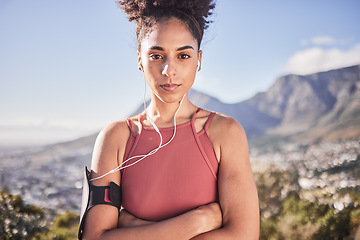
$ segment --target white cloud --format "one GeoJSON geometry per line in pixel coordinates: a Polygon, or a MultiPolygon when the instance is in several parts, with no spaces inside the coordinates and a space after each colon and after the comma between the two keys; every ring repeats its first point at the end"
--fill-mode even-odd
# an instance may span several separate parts
{"type": "Polygon", "coordinates": [[[309,44],[309,41],[306,39],[302,39],[300,42],[301,45],[305,46],[309,44]]]}
{"type": "Polygon", "coordinates": [[[335,44],[336,42],[336,40],[331,37],[327,36],[316,36],[318,37],[314,37],[311,41],[314,45],[328,45],[335,44]]]}
{"type": "Polygon", "coordinates": [[[79,122],[73,121],[52,119],[50,120],[38,118],[23,118],[21,119],[15,119],[12,121],[0,121],[0,146],[17,146],[36,145],[49,144],[59,142],[72,140],[81,137],[93,134],[99,131],[104,124],[97,124],[94,122],[79,122]]]}
{"type": "Polygon", "coordinates": [[[344,41],[334,39],[334,38],[329,36],[323,35],[321,36],[316,36],[310,39],[302,39],[300,42],[300,44],[304,46],[311,45],[332,45],[337,44],[342,42],[344,41]]]}
{"type": "Polygon", "coordinates": [[[73,121],[68,120],[52,119],[47,119],[37,118],[35,117],[31,118],[21,117],[23,118],[18,118],[7,120],[9,121],[0,120],[0,127],[17,128],[15,127],[22,128],[29,128],[36,127],[47,128],[70,129],[79,129],[84,130],[99,129],[105,123],[98,122],[100,123],[93,122],[73,121]]]}
{"type": "Polygon", "coordinates": [[[300,74],[302,75],[339,68],[353,65],[360,64],[360,43],[353,48],[347,51],[343,51],[339,49],[335,48],[330,49],[326,50],[316,47],[311,48],[301,51],[297,52],[292,56],[289,59],[284,69],[286,73],[300,74]]]}

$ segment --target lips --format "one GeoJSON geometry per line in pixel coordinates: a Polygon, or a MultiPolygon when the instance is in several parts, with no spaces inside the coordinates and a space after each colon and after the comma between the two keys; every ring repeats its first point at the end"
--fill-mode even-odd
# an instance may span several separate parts
{"type": "Polygon", "coordinates": [[[164,89],[166,91],[173,91],[177,89],[180,85],[178,84],[162,84],[164,85],[160,85],[162,89],[164,89]]]}

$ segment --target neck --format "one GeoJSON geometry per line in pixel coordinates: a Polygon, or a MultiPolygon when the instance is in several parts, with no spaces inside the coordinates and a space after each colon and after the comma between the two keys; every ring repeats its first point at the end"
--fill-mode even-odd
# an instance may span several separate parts
{"type": "Polygon", "coordinates": [[[156,97],[152,97],[152,100],[146,112],[157,125],[161,126],[165,126],[172,125],[176,111],[178,110],[176,117],[178,124],[185,122],[192,116],[194,112],[197,108],[190,102],[186,94],[182,102],[179,111],[178,109],[180,104],[180,100],[176,102],[170,103],[166,103],[162,101],[156,97]]]}

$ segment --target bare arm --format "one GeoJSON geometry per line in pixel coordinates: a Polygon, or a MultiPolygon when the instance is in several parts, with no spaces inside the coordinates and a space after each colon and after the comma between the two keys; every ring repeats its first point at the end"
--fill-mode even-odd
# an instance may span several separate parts
{"type": "MultiPolygon", "coordinates": [[[[197,209],[183,214],[177,217],[172,218],[159,222],[149,223],[144,225],[124,228],[116,228],[115,224],[110,228],[104,228],[104,222],[109,220],[106,216],[107,212],[105,208],[98,208],[96,213],[102,216],[95,220],[92,226],[98,228],[98,231],[90,230],[84,239],[130,239],[134,240],[139,239],[177,239],[181,240],[190,239],[195,236],[202,233],[214,229],[212,228],[205,229],[204,226],[209,226],[208,221],[216,217],[210,216],[208,212],[197,209]],[[103,225],[100,228],[99,225],[103,225]]],[[[222,224],[220,220],[216,228],[222,224]]],[[[219,217],[221,220],[221,213],[219,217]]],[[[92,212],[96,215],[95,211],[92,212]]]]}
{"type": "MultiPolygon", "coordinates": [[[[219,207],[209,206],[196,209],[170,219],[162,221],[134,227],[118,228],[118,211],[116,207],[105,205],[97,205],[90,209],[85,220],[83,239],[104,239],[108,240],[113,239],[180,239],[178,240],[190,239],[197,235],[220,227],[221,223],[221,212],[219,207]]],[[[118,166],[122,161],[127,141],[129,137],[129,130],[125,122],[119,122],[111,125],[104,129],[99,135],[95,145],[92,162],[92,177],[96,177],[108,172],[118,166]]],[[[93,181],[93,185],[106,186],[112,181],[120,185],[120,172],[116,172],[98,180],[93,181]]]]}
{"type": "Polygon", "coordinates": [[[205,239],[209,240],[214,239],[244,239],[248,240],[253,239],[259,239],[259,207],[256,186],[253,177],[249,160],[248,146],[246,136],[242,127],[234,119],[222,117],[213,128],[214,144],[219,144],[220,148],[220,164],[218,176],[219,199],[223,215],[223,228],[205,233],[193,238],[197,240],[205,239]]]}

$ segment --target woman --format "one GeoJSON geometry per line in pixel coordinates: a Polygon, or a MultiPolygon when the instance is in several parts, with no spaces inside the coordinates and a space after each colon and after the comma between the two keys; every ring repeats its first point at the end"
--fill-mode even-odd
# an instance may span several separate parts
{"type": "Polygon", "coordinates": [[[86,215],[82,237],[88,239],[258,239],[259,231],[259,218],[257,193],[250,166],[246,135],[240,124],[230,117],[200,109],[189,100],[187,94],[194,82],[196,73],[201,67],[202,52],[200,48],[203,33],[208,24],[206,20],[214,6],[211,0],[198,1],[188,0],[181,1],[161,0],[146,1],[127,0],[119,2],[131,21],[135,20],[137,24],[138,50],[138,69],[144,72],[145,79],[151,90],[151,102],[148,108],[138,116],[111,124],[100,133],[95,144],[92,162],[91,185],[107,187],[111,183],[121,186],[122,208],[120,213],[106,196],[119,195],[116,191],[112,193],[103,193],[101,203],[90,208],[86,215]]]}

